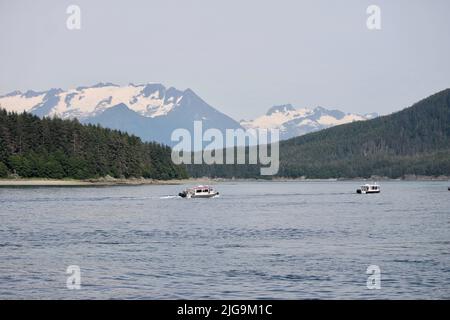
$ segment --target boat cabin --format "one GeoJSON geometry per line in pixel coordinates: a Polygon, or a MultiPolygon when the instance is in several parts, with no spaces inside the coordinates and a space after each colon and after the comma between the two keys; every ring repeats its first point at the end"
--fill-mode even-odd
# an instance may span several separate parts
{"type": "Polygon", "coordinates": [[[362,185],[358,190],[357,188],[357,193],[365,194],[368,193],[380,193],[381,190],[379,185],[375,184],[364,184],[366,185],[362,185]]]}

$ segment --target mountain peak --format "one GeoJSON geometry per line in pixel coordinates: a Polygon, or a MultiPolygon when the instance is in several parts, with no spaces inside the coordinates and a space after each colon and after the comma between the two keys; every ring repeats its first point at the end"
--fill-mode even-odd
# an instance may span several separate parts
{"type": "Polygon", "coordinates": [[[241,125],[246,128],[259,129],[279,129],[281,140],[305,134],[311,132],[346,123],[371,119],[376,115],[365,116],[347,113],[337,110],[332,110],[319,106],[313,109],[307,108],[296,109],[290,104],[271,107],[266,114],[250,121],[241,121],[241,125]]]}
{"type": "Polygon", "coordinates": [[[22,94],[22,97],[29,98],[35,97],[40,95],[44,93],[40,92],[39,92],[32,90],[27,90],[26,92],[22,94]]]}
{"type": "Polygon", "coordinates": [[[92,86],[92,88],[97,88],[108,87],[112,86],[113,87],[119,87],[119,85],[114,84],[110,82],[100,82],[92,86]]]}
{"type": "Polygon", "coordinates": [[[0,98],[7,97],[11,97],[15,96],[22,95],[22,92],[20,90],[16,90],[11,92],[10,92],[2,96],[0,96],[0,98]]]}
{"type": "Polygon", "coordinates": [[[159,83],[148,83],[150,84],[146,84],[142,90],[143,96],[146,97],[154,96],[158,98],[164,97],[166,90],[165,86],[159,83]]]}
{"type": "Polygon", "coordinates": [[[188,88],[182,92],[182,96],[184,100],[190,101],[194,101],[204,103],[206,102],[192,90],[193,89],[188,88]]]}
{"type": "Polygon", "coordinates": [[[224,132],[228,128],[241,128],[237,122],[209,105],[191,89],[179,90],[173,87],[166,88],[162,83],[131,84],[120,86],[110,83],[101,82],[92,86],[73,88],[67,90],[55,89],[40,92],[29,90],[24,93],[17,91],[7,96],[0,97],[0,108],[15,112],[28,112],[41,117],[58,117],[64,119],[71,119],[75,118],[84,123],[99,123],[106,127],[127,131],[137,135],[147,141],[155,141],[172,145],[171,136],[174,129],[181,128],[192,129],[194,121],[199,120],[204,121],[204,128],[216,128],[224,132]]]}
{"type": "Polygon", "coordinates": [[[314,118],[318,119],[322,116],[330,116],[338,120],[339,120],[343,119],[346,115],[347,114],[339,110],[333,109],[327,109],[323,107],[319,106],[315,108],[314,108],[313,112],[316,114],[314,118]]]}
{"type": "Polygon", "coordinates": [[[284,113],[291,111],[295,111],[295,108],[290,104],[285,104],[283,105],[279,105],[271,107],[267,112],[266,115],[269,116],[275,113],[281,112],[284,113]]]}
{"type": "Polygon", "coordinates": [[[186,95],[191,96],[197,96],[197,95],[191,88],[187,88],[183,93],[186,95]]]}

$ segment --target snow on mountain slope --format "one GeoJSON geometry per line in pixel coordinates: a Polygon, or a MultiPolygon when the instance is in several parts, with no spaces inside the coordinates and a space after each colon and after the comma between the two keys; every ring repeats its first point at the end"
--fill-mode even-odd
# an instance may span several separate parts
{"type": "Polygon", "coordinates": [[[46,116],[56,116],[64,119],[71,118],[77,118],[84,123],[97,123],[109,128],[123,130],[137,135],[147,141],[156,141],[167,144],[172,145],[170,137],[173,130],[183,127],[193,133],[193,122],[201,119],[205,129],[212,128],[218,129],[223,132],[227,129],[245,128],[260,129],[280,129],[280,139],[282,140],[327,128],[332,126],[374,118],[376,114],[361,115],[346,113],[336,110],[330,110],[320,107],[312,109],[306,108],[296,109],[290,104],[271,107],[266,114],[251,121],[243,121],[239,123],[210,106],[190,89],[181,91],[172,87],[167,88],[161,84],[155,83],[136,85],[119,86],[111,83],[101,83],[88,87],[80,87],[68,90],[56,89],[40,92],[29,90],[25,92],[15,91],[0,97],[0,107],[9,111],[20,112],[26,111],[41,117],[46,116]]]}
{"type": "Polygon", "coordinates": [[[28,91],[24,93],[17,91],[0,97],[0,107],[10,111],[21,112],[26,111],[41,117],[46,116],[56,116],[64,119],[71,118],[77,118],[83,123],[99,124],[105,127],[129,132],[138,136],[147,141],[155,141],[173,146],[171,135],[175,129],[183,128],[192,133],[194,121],[202,120],[204,129],[215,128],[225,133],[225,129],[233,129],[242,128],[238,122],[210,106],[190,89],[182,91],[172,88],[167,88],[161,84],[153,83],[142,85],[130,84],[122,87],[109,83],[100,83],[90,87],[80,87],[68,90],[54,89],[43,92],[28,91]]]}
{"type": "MultiPolygon", "coordinates": [[[[138,136],[147,141],[155,141],[173,146],[175,142],[170,139],[175,129],[183,128],[189,131],[193,137],[194,129],[194,121],[202,120],[202,124],[203,130],[212,129],[217,129],[225,135],[226,129],[235,129],[242,128],[236,121],[212,107],[191,90],[188,89],[184,91],[182,96],[178,96],[166,93],[166,97],[169,96],[168,103],[175,102],[175,107],[164,115],[151,117],[144,117],[135,111],[128,105],[122,103],[107,109],[98,115],[82,120],[82,122],[87,123],[101,124],[102,126],[129,132],[138,136]]],[[[158,111],[165,112],[162,108],[158,111]]]]}
{"type": "Polygon", "coordinates": [[[338,110],[330,110],[320,107],[312,109],[306,108],[295,109],[291,104],[271,107],[266,114],[251,121],[244,120],[239,123],[245,128],[260,129],[280,129],[280,139],[282,140],[324,129],[333,126],[347,123],[355,121],[361,121],[370,119],[379,115],[375,114],[361,115],[356,114],[344,113],[338,110]]]}
{"type": "Polygon", "coordinates": [[[15,91],[8,94],[0,97],[0,107],[1,107],[10,111],[17,112],[21,113],[22,112],[31,110],[34,106],[39,105],[43,100],[46,92],[38,93],[30,90],[24,93],[19,91],[15,91]]]}
{"type": "Polygon", "coordinates": [[[78,118],[83,119],[98,115],[108,108],[122,103],[127,105],[130,109],[145,117],[153,118],[165,115],[179,104],[183,96],[183,92],[173,88],[166,89],[162,84],[155,84],[119,86],[109,83],[100,83],[91,87],[80,87],[64,91],[60,89],[54,89],[44,92],[40,92],[28,91],[25,93],[18,91],[13,92],[4,96],[0,97],[0,107],[4,108],[10,111],[22,112],[26,111],[37,114],[41,116],[57,116],[63,118],[78,118]]]}
{"type": "Polygon", "coordinates": [[[288,105],[275,106],[268,110],[266,114],[253,120],[249,121],[245,120],[241,121],[241,125],[246,128],[255,128],[253,129],[261,128],[270,129],[277,128],[281,128],[282,124],[294,119],[307,116],[312,113],[312,110],[304,108],[305,109],[295,109],[292,105],[288,104],[288,105]]]}

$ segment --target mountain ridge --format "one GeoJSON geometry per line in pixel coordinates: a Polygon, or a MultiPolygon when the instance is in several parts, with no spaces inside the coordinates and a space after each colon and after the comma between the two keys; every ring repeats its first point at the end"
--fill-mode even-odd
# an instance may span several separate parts
{"type": "Polygon", "coordinates": [[[208,104],[189,88],[182,91],[172,87],[167,88],[160,83],[132,84],[125,86],[102,82],[89,87],[81,86],[74,89],[63,90],[59,88],[55,88],[41,92],[29,90],[27,92],[15,91],[0,97],[0,108],[15,112],[21,112],[25,111],[40,117],[46,116],[67,119],[77,118],[82,123],[98,124],[112,129],[116,129],[134,134],[146,141],[154,141],[168,145],[173,145],[170,134],[176,129],[183,128],[192,132],[194,121],[199,120],[203,121],[204,129],[215,128],[220,130],[241,128],[240,124],[233,119],[217,110],[208,104]]]}
{"type": "Polygon", "coordinates": [[[345,113],[339,110],[333,109],[328,109],[320,106],[313,108],[301,108],[297,109],[291,104],[272,106],[264,115],[250,121],[244,120],[240,122],[241,126],[248,129],[280,129],[280,140],[286,140],[294,137],[303,135],[311,132],[318,131],[334,126],[355,121],[365,121],[379,116],[375,113],[362,115],[349,113],[345,113]]]}
{"type": "MultiPolygon", "coordinates": [[[[280,169],[277,176],[291,178],[309,178],[313,179],[386,177],[396,179],[410,175],[421,176],[450,176],[450,89],[445,89],[419,101],[411,106],[391,114],[366,121],[358,121],[340,125],[279,142],[280,158],[280,169]]],[[[196,176],[251,178],[259,177],[259,166],[246,165],[242,166],[210,166],[192,165],[187,167],[191,175],[196,176]]]]}
{"type": "Polygon", "coordinates": [[[291,104],[273,106],[262,116],[250,121],[244,121],[238,122],[208,104],[190,88],[179,90],[173,87],[167,87],[159,83],[135,84],[131,83],[125,86],[121,86],[110,82],[102,82],[89,86],[80,86],[73,89],[64,90],[60,88],[53,88],[46,91],[40,91],[28,90],[24,92],[14,91],[0,97],[0,107],[4,108],[9,111],[20,112],[26,111],[40,117],[48,116],[52,117],[56,116],[65,119],[77,118],[81,123],[99,124],[105,127],[129,132],[138,136],[147,141],[155,141],[173,146],[171,139],[171,134],[175,129],[183,128],[193,132],[193,121],[202,121],[204,129],[215,128],[224,133],[226,129],[260,129],[273,128],[280,129],[280,136],[281,140],[319,130],[343,123],[366,120],[371,117],[347,113],[337,110],[329,110],[323,107],[295,109],[291,104]],[[114,107],[126,105],[127,109],[114,107]]]}

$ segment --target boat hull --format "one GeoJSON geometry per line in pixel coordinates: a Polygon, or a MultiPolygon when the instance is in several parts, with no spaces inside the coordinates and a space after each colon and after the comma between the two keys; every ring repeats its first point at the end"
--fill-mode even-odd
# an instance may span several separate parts
{"type": "Polygon", "coordinates": [[[206,194],[200,194],[198,195],[184,192],[180,192],[182,193],[179,193],[179,196],[183,198],[211,198],[215,197],[219,195],[219,192],[215,192],[206,194]]]}
{"type": "Polygon", "coordinates": [[[380,193],[380,190],[363,191],[361,189],[357,189],[357,193],[360,194],[371,194],[380,193]]]}

